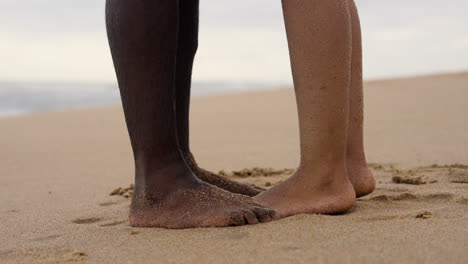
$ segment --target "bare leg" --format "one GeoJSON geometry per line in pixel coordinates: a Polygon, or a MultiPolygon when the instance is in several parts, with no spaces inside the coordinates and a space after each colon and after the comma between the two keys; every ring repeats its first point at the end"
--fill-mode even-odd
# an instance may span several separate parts
{"type": "Polygon", "coordinates": [[[194,173],[203,181],[214,185],[231,192],[254,196],[260,193],[263,189],[245,184],[242,184],[200,168],[196,162],[190,150],[189,143],[189,116],[190,100],[191,80],[193,63],[198,44],[198,30],[199,0],[179,0],[179,6],[180,10],[177,54],[175,91],[176,91],[175,101],[176,105],[176,120],[179,146],[187,163],[194,173]]]}
{"type": "Polygon", "coordinates": [[[250,224],[269,220],[274,212],[257,206],[249,197],[231,193],[200,181],[192,172],[184,160],[179,149],[176,129],[174,99],[174,84],[175,80],[179,7],[177,0],[106,0],[106,18],[109,40],[120,89],[128,129],[135,161],[135,189],[130,210],[130,222],[133,226],[150,227],[183,228],[250,224]]]}
{"type": "Polygon", "coordinates": [[[342,212],[347,210],[355,204],[355,192],[347,177],[346,160],[351,54],[351,30],[348,0],[307,0],[283,0],[283,6],[289,45],[299,118],[301,146],[301,161],[298,171],[286,181],[257,196],[255,200],[260,203],[276,210],[280,217],[301,213],[314,213],[329,214],[342,212]]]}
{"type": "Polygon", "coordinates": [[[352,29],[352,49],[351,72],[349,123],[348,132],[347,155],[347,161],[348,177],[354,187],[357,197],[361,197],[370,193],[375,189],[375,181],[371,171],[368,169],[365,156],[363,138],[363,92],[362,61],[362,46],[361,29],[357,7],[354,0],[349,0],[352,29]]]}

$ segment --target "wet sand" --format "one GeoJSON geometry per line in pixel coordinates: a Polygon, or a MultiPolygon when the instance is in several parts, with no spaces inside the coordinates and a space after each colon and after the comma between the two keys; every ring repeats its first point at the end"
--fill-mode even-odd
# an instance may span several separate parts
{"type": "MultiPolygon", "coordinates": [[[[468,73],[460,73],[404,79],[367,82],[365,86],[366,102],[366,147],[369,161],[378,183],[376,192],[358,200],[356,207],[346,214],[333,216],[313,215],[300,215],[261,225],[225,228],[177,230],[131,228],[128,223],[129,189],[111,196],[113,189],[131,187],[133,170],[129,143],[121,109],[113,107],[58,112],[0,119],[0,263],[265,263],[467,263],[468,217],[467,213],[468,199],[468,103],[468,73]]],[[[279,89],[275,91],[197,98],[192,103],[192,146],[201,167],[216,171],[223,170],[226,175],[240,181],[257,184],[267,188],[287,178],[297,165],[299,152],[296,108],[292,89],[279,89]]]]}

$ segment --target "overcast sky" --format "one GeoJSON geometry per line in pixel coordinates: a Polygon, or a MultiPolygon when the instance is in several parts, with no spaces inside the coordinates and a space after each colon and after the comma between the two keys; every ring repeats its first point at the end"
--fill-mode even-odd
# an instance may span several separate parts
{"type": "MultiPolygon", "coordinates": [[[[0,0],[0,80],[33,81],[114,81],[115,77],[106,37],[104,22],[104,0],[0,0]]],[[[448,71],[468,70],[468,16],[464,15],[468,7],[468,0],[395,0],[391,1],[377,0],[357,0],[363,27],[365,70],[365,78],[370,79],[448,71]]],[[[200,46],[194,73],[194,80],[237,80],[279,82],[290,82],[290,68],[280,0],[201,0],[201,25],[200,46]]]]}

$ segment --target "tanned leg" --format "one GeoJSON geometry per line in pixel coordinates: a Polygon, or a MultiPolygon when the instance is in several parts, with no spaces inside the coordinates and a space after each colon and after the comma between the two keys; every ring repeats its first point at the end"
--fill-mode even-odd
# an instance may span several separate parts
{"type": "Polygon", "coordinates": [[[283,7],[297,101],[300,127],[301,157],[300,166],[296,173],[287,180],[256,197],[256,201],[276,210],[279,216],[283,217],[301,213],[308,213],[331,214],[343,212],[351,208],[355,203],[355,192],[347,176],[346,160],[351,54],[351,30],[348,0],[283,0],[283,7]]]}
{"type": "Polygon", "coordinates": [[[106,0],[106,19],[109,40],[121,94],[128,129],[135,161],[135,188],[130,210],[130,222],[132,226],[146,227],[187,228],[251,224],[269,220],[275,212],[256,205],[249,197],[231,193],[201,181],[194,175],[186,163],[179,149],[176,130],[174,98],[178,26],[179,17],[178,0],[106,0]]]}
{"type": "Polygon", "coordinates": [[[198,30],[199,0],[179,0],[179,10],[180,8],[176,71],[176,94],[175,98],[176,110],[176,120],[179,146],[187,163],[194,173],[203,181],[214,185],[231,192],[252,196],[259,194],[263,189],[245,184],[242,184],[203,169],[198,166],[190,150],[189,143],[189,119],[190,97],[192,69],[198,43],[198,30]]]}
{"type": "Polygon", "coordinates": [[[348,177],[354,187],[357,197],[361,197],[370,193],[375,189],[375,180],[367,165],[364,149],[363,136],[363,92],[362,61],[362,47],[361,28],[357,8],[354,0],[349,0],[352,29],[352,49],[351,72],[350,100],[348,136],[347,151],[347,163],[348,177]]]}

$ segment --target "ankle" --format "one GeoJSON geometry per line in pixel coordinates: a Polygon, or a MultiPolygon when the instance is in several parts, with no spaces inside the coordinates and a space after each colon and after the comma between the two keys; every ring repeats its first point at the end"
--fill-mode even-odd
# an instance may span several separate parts
{"type": "Polygon", "coordinates": [[[139,154],[135,154],[135,166],[137,174],[149,174],[156,173],[161,170],[165,170],[170,167],[174,167],[183,166],[184,162],[184,158],[179,150],[171,152],[165,153],[158,153],[158,155],[153,155],[145,153],[139,154]]]}
{"type": "Polygon", "coordinates": [[[166,192],[174,186],[178,186],[187,182],[191,182],[195,180],[191,170],[183,158],[179,158],[168,162],[165,164],[149,164],[141,162],[136,164],[135,175],[135,190],[140,191],[153,193],[158,192],[166,192]]]}
{"type": "Polygon", "coordinates": [[[296,173],[296,177],[303,178],[312,184],[324,188],[338,184],[348,184],[348,179],[346,166],[344,161],[340,161],[340,162],[315,164],[315,166],[309,164],[308,166],[300,166],[296,173]]]}
{"type": "Polygon", "coordinates": [[[186,148],[181,148],[180,151],[182,155],[182,157],[186,158],[189,157],[193,158],[193,154],[190,149],[186,148]]]}
{"type": "Polygon", "coordinates": [[[344,155],[340,155],[340,157],[326,157],[314,160],[306,160],[302,158],[301,159],[298,170],[299,171],[307,173],[317,173],[321,174],[324,173],[337,172],[341,172],[346,171],[346,158],[344,155]]]}

